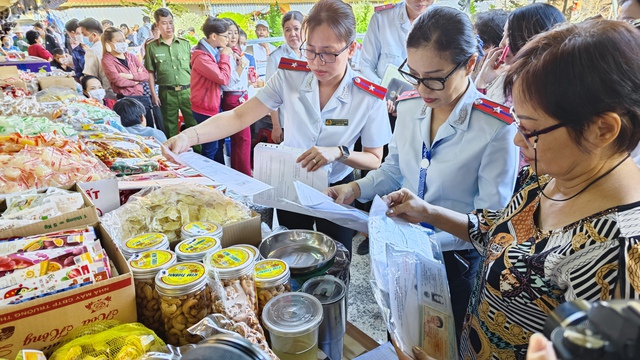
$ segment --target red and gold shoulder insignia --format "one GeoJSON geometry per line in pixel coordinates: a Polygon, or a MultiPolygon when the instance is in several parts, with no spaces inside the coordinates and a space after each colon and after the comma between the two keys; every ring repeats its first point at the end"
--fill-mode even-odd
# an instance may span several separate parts
{"type": "Polygon", "coordinates": [[[391,4],[386,4],[374,7],[374,11],[377,12],[378,12],[389,9],[394,8],[396,4],[395,4],[389,3],[391,4]]]}
{"type": "Polygon", "coordinates": [[[291,59],[282,57],[280,61],[278,68],[281,69],[298,71],[302,71],[309,72],[310,70],[306,61],[291,59]]]}
{"type": "Polygon", "coordinates": [[[406,91],[399,95],[396,101],[400,101],[410,99],[417,98],[421,97],[417,90],[409,90],[411,91],[406,91]]]}
{"type": "Polygon", "coordinates": [[[361,77],[354,77],[353,80],[355,86],[380,99],[384,99],[387,93],[387,89],[381,86],[371,82],[361,77]]]}
{"type": "Polygon", "coordinates": [[[486,114],[490,115],[495,118],[504,122],[509,125],[513,123],[513,118],[508,107],[498,103],[485,98],[477,98],[474,103],[473,108],[481,111],[486,114]]]}

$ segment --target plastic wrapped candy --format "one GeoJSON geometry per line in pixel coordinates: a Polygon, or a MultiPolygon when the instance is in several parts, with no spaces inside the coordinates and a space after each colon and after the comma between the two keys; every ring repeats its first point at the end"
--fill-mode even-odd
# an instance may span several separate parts
{"type": "Polygon", "coordinates": [[[109,166],[110,170],[120,176],[130,175],[146,173],[157,171],[160,167],[157,161],[152,159],[143,159],[129,158],[127,159],[118,159],[110,163],[109,166]]]}
{"type": "Polygon", "coordinates": [[[71,185],[75,182],[88,182],[113,177],[113,173],[101,162],[84,149],[81,143],[70,141],[60,136],[54,135],[22,136],[18,134],[13,134],[9,136],[0,136],[0,193],[10,193],[37,188],[71,185]]]}
{"type": "Polygon", "coordinates": [[[83,132],[78,136],[86,145],[90,151],[104,162],[117,159],[142,158],[149,158],[162,154],[159,145],[153,148],[149,146],[145,139],[137,135],[120,133],[116,134],[112,133],[96,133],[92,132],[88,133],[83,132]]]}
{"type": "Polygon", "coordinates": [[[165,234],[172,241],[179,240],[182,226],[192,221],[208,221],[223,225],[251,218],[251,211],[244,205],[230,199],[217,190],[206,186],[193,184],[189,186],[179,185],[171,185],[153,189],[146,189],[131,197],[125,205],[103,216],[102,221],[114,240],[118,242],[143,233],[158,232],[165,234]]]}
{"type": "Polygon", "coordinates": [[[40,117],[14,115],[10,116],[0,116],[0,135],[5,135],[13,133],[19,133],[23,135],[36,135],[42,133],[51,133],[55,131],[59,134],[68,137],[74,136],[78,133],[70,126],[65,124],[57,124],[44,117],[40,117]]]}

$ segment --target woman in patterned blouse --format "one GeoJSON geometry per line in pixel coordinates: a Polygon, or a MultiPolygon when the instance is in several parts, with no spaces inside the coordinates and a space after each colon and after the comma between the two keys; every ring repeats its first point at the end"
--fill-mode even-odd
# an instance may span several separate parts
{"type": "Polygon", "coordinates": [[[590,20],[579,24],[563,25],[535,38],[521,49],[506,78],[504,91],[514,99],[513,116],[519,131],[514,140],[530,166],[523,169],[519,178],[519,189],[504,210],[480,209],[470,214],[462,214],[426,203],[407,190],[400,190],[386,197],[390,216],[402,216],[412,222],[425,222],[473,243],[483,257],[465,321],[460,347],[461,359],[524,359],[531,334],[542,331],[546,317],[561,303],[578,299],[596,301],[614,298],[639,299],[640,291],[640,170],[628,155],[640,139],[640,40],[635,29],[630,24],[606,20],[590,20]]]}

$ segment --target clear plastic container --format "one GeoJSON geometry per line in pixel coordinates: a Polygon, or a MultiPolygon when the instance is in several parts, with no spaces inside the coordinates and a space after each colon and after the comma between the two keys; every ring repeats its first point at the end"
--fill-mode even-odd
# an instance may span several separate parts
{"type": "Polygon", "coordinates": [[[222,291],[216,291],[214,295],[214,303],[213,312],[225,314],[235,318],[234,314],[229,313],[229,307],[242,308],[242,303],[230,305],[226,299],[230,299],[235,302],[245,301],[254,314],[257,314],[257,302],[254,269],[254,257],[248,250],[236,247],[230,247],[208,255],[204,262],[210,279],[215,282],[219,281],[225,290],[226,294],[222,294],[222,291]]]}
{"type": "Polygon", "coordinates": [[[318,329],[323,317],[322,304],[315,297],[305,293],[286,293],[276,297],[265,305],[262,316],[263,326],[268,330],[271,342],[271,347],[275,354],[282,360],[316,360],[318,349],[318,329]]]}
{"type": "Polygon", "coordinates": [[[201,222],[191,222],[186,224],[182,227],[181,232],[182,239],[187,239],[193,237],[207,235],[212,236],[218,239],[222,239],[223,230],[222,226],[216,223],[210,222],[201,222]]]}
{"type": "Polygon", "coordinates": [[[175,251],[179,261],[193,261],[202,262],[207,254],[221,250],[221,244],[220,239],[206,235],[204,236],[199,236],[190,238],[182,241],[176,245],[175,251]]]}
{"type": "Polygon", "coordinates": [[[258,316],[260,316],[264,307],[268,301],[277,296],[291,291],[290,280],[290,272],[287,263],[278,259],[269,259],[258,261],[254,267],[258,300],[258,316]]]}
{"type": "Polygon", "coordinates": [[[127,259],[131,258],[134,254],[150,250],[157,250],[161,249],[165,250],[169,250],[169,241],[167,236],[161,233],[146,233],[144,234],[138,235],[124,241],[121,245],[121,251],[124,257],[127,259]]]}
{"type": "Polygon", "coordinates": [[[155,285],[155,278],[158,272],[176,263],[176,255],[172,252],[168,250],[151,250],[133,255],[129,262],[129,266],[132,271],[136,293],[136,300],[137,318],[139,322],[155,332],[162,338],[164,335],[164,325],[160,308],[160,300],[155,285]]]}
{"type": "Polygon", "coordinates": [[[156,289],[160,297],[160,306],[165,332],[165,339],[167,343],[176,346],[197,343],[203,339],[199,336],[190,334],[187,329],[200,321],[210,313],[212,303],[211,292],[207,279],[205,266],[201,263],[193,262],[180,262],[159,272],[156,276],[156,289]]]}

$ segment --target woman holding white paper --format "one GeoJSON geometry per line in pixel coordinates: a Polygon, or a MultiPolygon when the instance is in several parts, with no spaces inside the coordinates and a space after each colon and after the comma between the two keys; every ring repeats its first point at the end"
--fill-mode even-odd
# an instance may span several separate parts
{"type": "MultiPolygon", "coordinates": [[[[176,153],[184,152],[194,145],[224,138],[250,125],[277,108],[286,113],[286,118],[293,119],[287,125],[287,136],[282,145],[306,150],[296,161],[310,172],[329,165],[329,182],[333,185],[353,181],[353,168],[369,170],[377,169],[381,163],[383,146],[389,142],[391,132],[383,100],[386,90],[360,77],[347,64],[357,49],[355,19],[351,6],[339,0],[322,0],[315,4],[303,24],[306,36],[301,50],[308,62],[284,58],[280,62],[279,69],[256,96],[237,108],[217,115],[195,127],[189,129],[170,139],[165,143],[166,147],[176,153]],[[358,138],[362,139],[363,151],[353,151],[353,146],[358,138]]],[[[350,250],[353,231],[324,220],[283,211],[278,211],[279,223],[293,229],[310,229],[315,228],[342,243],[350,250]]]]}

